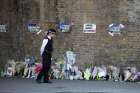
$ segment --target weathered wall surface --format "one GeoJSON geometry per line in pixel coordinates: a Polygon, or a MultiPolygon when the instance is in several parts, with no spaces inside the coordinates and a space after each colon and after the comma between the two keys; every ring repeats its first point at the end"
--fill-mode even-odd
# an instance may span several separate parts
{"type": "Polygon", "coordinates": [[[56,23],[56,13],[55,9],[57,8],[53,7],[56,5],[56,0],[9,0],[1,0],[0,5],[0,24],[2,24],[7,25],[8,29],[8,31],[6,32],[1,32],[0,35],[0,62],[5,64],[8,59],[23,60],[25,56],[30,56],[34,55],[37,59],[40,59],[40,55],[39,50],[40,47],[42,42],[42,38],[44,37],[44,33],[42,31],[42,33],[38,35],[35,33],[31,33],[27,31],[27,25],[29,21],[34,20],[38,22],[43,30],[53,26],[54,27],[56,23]]]}
{"type": "Polygon", "coordinates": [[[49,27],[53,27],[57,28],[57,24],[60,22],[69,22],[73,23],[72,30],[68,33],[64,33],[58,32],[55,41],[55,45],[54,58],[63,58],[65,51],[72,47],[77,56],[77,64],[91,63],[102,64],[107,64],[130,65],[140,65],[140,38],[139,40],[140,34],[140,0],[9,0],[1,0],[0,11],[0,22],[3,22],[4,24],[8,24],[9,28],[8,27],[9,32],[5,33],[0,33],[0,58],[1,60],[5,58],[11,57],[15,58],[22,59],[27,55],[34,55],[39,59],[39,49],[44,35],[42,31],[39,35],[27,31],[27,25],[26,25],[29,20],[38,20],[41,25],[41,29],[48,29],[49,27]],[[115,36],[113,37],[108,34],[107,29],[110,23],[121,23],[125,25],[125,27],[122,32],[121,36],[115,36]],[[83,23],[93,23],[97,25],[97,33],[83,33],[83,23]]]}
{"type": "Polygon", "coordinates": [[[13,18],[13,14],[15,14],[15,11],[12,11],[16,9],[12,3],[13,3],[13,0],[1,0],[0,7],[0,25],[6,25],[8,26],[7,31],[9,32],[4,33],[6,32],[1,32],[0,35],[0,65],[1,63],[0,67],[4,65],[7,58],[8,60],[11,56],[12,58],[13,48],[13,39],[12,37],[15,26],[11,24],[14,23],[15,25],[15,21],[10,20],[13,18]]]}

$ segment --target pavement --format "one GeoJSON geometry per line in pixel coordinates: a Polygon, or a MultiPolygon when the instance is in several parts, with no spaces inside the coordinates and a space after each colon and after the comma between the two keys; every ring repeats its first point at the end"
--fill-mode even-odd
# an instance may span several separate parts
{"type": "Polygon", "coordinates": [[[121,82],[105,81],[95,81],[77,80],[52,80],[53,83],[52,84],[44,83],[39,84],[35,82],[36,81],[32,79],[14,78],[0,78],[0,93],[140,93],[140,83],[121,82]]]}

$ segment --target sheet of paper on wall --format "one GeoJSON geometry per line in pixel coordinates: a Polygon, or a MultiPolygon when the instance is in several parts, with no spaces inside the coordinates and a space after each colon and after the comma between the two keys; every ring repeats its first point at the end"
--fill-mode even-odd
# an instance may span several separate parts
{"type": "Polygon", "coordinates": [[[87,24],[84,24],[83,31],[85,33],[96,33],[96,24],[89,23],[85,23],[87,24]]]}
{"type": "Polygon", "coordinates": [[[75,63],[76,59],[76,53],[75,55],[73,51],[66,51],[67,64],[68,63],[72,65],[75,63]]]}

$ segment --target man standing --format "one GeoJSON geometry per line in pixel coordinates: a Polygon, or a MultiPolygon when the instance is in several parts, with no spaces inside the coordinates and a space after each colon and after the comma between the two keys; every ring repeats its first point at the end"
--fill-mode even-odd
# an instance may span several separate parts
{"type": "Polygon", "coordinates": [[[55,36],[56,32],[57,31],[53,29],[49,29],[47,32],[46,34],[45,32],[46,35],[43,40],[42,45],[40,51],[42,58],[42,69],[38,75],[36,81],[38,82],[36,83],[41,83],[41,80],[43,76],[43,83],[51,83],[51,81],[49,79],[49,71],[51,67],[51,60],[53,49],[53,37],[55,36]]]}

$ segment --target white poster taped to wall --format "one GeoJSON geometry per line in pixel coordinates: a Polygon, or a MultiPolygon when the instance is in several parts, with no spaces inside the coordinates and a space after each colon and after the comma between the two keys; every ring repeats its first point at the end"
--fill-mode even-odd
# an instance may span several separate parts
{"type": "Polygon", "coordinates": [[[84,24],[83,31],[85,33],[96,33],[96,24],[89,23],[85,23],[87,24],[84,24]]]}

